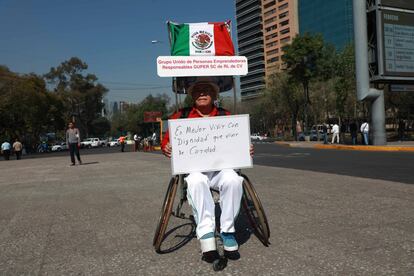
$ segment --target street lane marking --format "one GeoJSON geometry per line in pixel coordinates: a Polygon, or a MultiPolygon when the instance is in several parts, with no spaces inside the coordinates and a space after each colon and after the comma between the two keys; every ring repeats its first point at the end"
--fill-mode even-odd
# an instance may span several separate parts
{"type": "Polygon", "coordinates": [[[310,156],[310,153],[298,153],[280,154],[274,154],[266,153],[263,153],[259,154],[255,154],[254,157],[281,157],[290,158],[303,157],[310,156]]]}

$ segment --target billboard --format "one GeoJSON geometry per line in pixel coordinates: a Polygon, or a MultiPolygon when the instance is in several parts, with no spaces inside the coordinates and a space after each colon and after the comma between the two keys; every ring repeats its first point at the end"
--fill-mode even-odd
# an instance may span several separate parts
{"type": "Polygon", "coordinates": [[[405,76],[414,77],[414,14],[395,11],[381,11],[381,19],[383,35],[382,39],[384,50],[383,54],[384,64],[384,75],[395,76],[405,76]]]}
{"type": "Polygon", "coordinates": [[[379,0],[379,4],[382,6],[392,7],[395,8],[410,9],[414,9],[414,2],[411,0],[379,0]]]}
{"type": "Polygon", "coordinates": [[[154,122],[158,122],[162,116],[162,112],[154,111],[146,111],[148,112],[144,112],[144,121],[145,123],[154,122]]]}
{"type": "Polygon", "coordinates": [[[414,82],[414,13],[410,13],[401,11],[389,10],[377,10],[377,24],[378,64],[378,75],[374,77],[374,80],[385,81],[393,81],[414,82]]]}

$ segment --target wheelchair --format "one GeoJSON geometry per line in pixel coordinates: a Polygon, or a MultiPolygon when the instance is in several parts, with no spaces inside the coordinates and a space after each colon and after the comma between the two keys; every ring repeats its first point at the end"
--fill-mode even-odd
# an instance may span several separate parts
{"type": "MultiPolygon", "coordinates": [[[[168,225],[171,215],[178,218],[185,219],[190,219],[195,229],[195,222],[192,215],[186,215],[182,210],[183,205],[187,200],[187,185],[184,179],[185,175],[176,175],[171,178],[163,203],[153,240],[153,245],[157,253],[162,253],[161,246],[165,238],[168,225]],[[176,197],[177,191],[179,191],[178,202],[174,208],[174,202],[176,197]]],[[[238,216],[245,215],[247,218],[254,233],[264,246],[269,246],[269,241],[270,231],[268,222],[263,207],[251,182],[246,175],[242,174],[239,171],[239,175],[243,178],[243,193],[241,201],[241,211],[238,216]]],[[[211,190],[212,194],[217,191],[211,190]]]]}

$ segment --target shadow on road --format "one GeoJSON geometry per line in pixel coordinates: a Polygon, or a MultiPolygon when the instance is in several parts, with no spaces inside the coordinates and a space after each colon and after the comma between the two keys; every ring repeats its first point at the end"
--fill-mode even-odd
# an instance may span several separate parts
{"type": "Polygon", "coordinates": [[[82,165],[86,165],[99,164],[99,162],[95,161],[93,162],[86,162],[82,163],[82,165]]]}
{"type": "Polygon", "coordinates": [[[195,237],[195,230],[196,228],[194,223],[190,222],[175,227],[168,231],[165,235],[162,243],[162,247],[158,253],[163,254],[170,253],[175,251],[183,247],[195,237]]]}

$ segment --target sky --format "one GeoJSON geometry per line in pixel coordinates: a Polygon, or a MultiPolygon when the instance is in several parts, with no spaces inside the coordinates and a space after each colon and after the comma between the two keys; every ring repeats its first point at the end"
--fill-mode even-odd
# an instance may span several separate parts
{"type": "Polygon", "coordinates": [[[169,47],[166,20],[182,23],[233,20],[233,42],[237,51],[235,35],[235,0],[211,0],[207,1],[197,0],[78,0],[0,0],[0,64],[7,66],[12,72],[44,74],[64,61],[76,56],[89,65],[87,72],[95,74],[100,82],[110,90],[106,96],[109,101],[119,101],[138,102],[150,94],[166,93],[174,100],[171,88],[171,78],[159,78],[156,72],[156,57],[169,54],[169,47]],[[159,40],[156,44],[151,43],[152,40],[159,40]]]}

